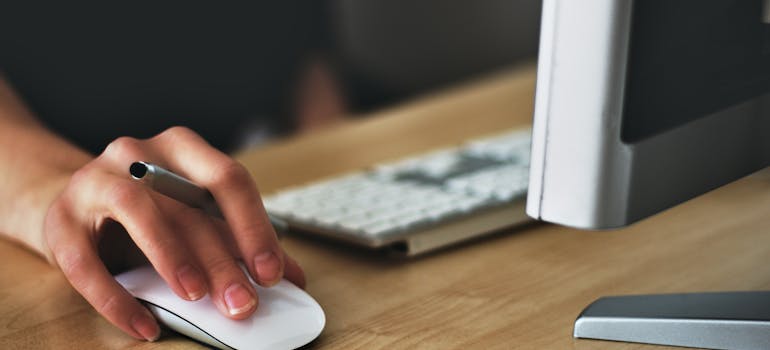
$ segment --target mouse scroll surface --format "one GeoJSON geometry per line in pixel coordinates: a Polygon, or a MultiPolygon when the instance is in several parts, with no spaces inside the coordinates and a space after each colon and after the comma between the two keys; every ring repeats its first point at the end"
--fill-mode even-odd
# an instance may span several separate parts
{"type": "Polygon", "coordinates": [[[265,288],[254,284],[259,296],[259,305],[256,312],[250,318],[243,320],[232,320],[221,314],[208,295],[197,301],[188,301],[178,297],[152,267],[146,266],[117,275],[115,279],[135,297],[150,304],[159,321],[167,320],[164,324],[175,330],[191,337],[218,347],[225,346],[236,349],[293,349],[309,343],[319,335],[325,324],[325,315],[317,302],[304,291],[285,280],[270,288],[265,288]]]}

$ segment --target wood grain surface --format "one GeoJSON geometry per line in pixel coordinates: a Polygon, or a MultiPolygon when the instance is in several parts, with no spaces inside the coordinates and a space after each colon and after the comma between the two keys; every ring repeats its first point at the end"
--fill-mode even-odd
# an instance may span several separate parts
{"type": "MultiPolygon", "coordinates": [[[[325,309],[328,324],[320,337],[306,348],[336,349],[663,349],[667,347],[572,339],[572,323],[583,307],[600,296],[617,294],[770,289],[770,177],[769,171],[761,171],[627,228],[615,231],[581,231],[538,223],[516,230],[511,230],[414,259],[394,259],[380,253],[318,239],[288,236],[283,239],[284,246],[304,267],[308,277],[308,290],[325,309]]],[[[328,130],[280,141],[268,146],[236,155],[248,167],[265,193],[424,150],[530,123],[533,99],[534,71],[531,65],[506,71],[481,81],[425,97],[328,130]]],[[[11,242],[0,240],[0,349],[32,348],[51,349],[176,349],[199,348],[203,346],[170,333],[154,344],[136,341],[117,330],[95,313],[54,268],[11,242]]]]}

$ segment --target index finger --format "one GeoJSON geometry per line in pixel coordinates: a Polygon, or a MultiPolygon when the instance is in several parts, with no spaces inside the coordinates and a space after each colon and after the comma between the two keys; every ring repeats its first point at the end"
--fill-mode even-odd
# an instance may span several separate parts
{"type": "Polygon", "coordinates": [[[156,340],[160,334],[160,330],[154,318],[149,311],[145,308],[121,286],[114,279],[100,259],[93,243],[86,235],[82,234],[83,229],[73,222],[70,217],[58,212],[55,218],[47,222],[51,232],[48,236],[48,241],[57,263],[68,280],[72,285],[93,307],[113,324],[134,337],[151,341],[156,340]]]}
{"type": "Polygon", "coordinates": [[[278,243],[276,234],[268,219],[255,183],[246,169],[239,163],[210,145],[206,141],[191,130],[183,127],[175,127],[165,131],[150,141],[157,146],[155,150],[166,163],[168,167],[207,189],[211,192],[220,208],[233,235],[246,265],[254,278],[260,285],[269,286],[278,282],[283,275],[284,263],[284,254],[278,243]]]}

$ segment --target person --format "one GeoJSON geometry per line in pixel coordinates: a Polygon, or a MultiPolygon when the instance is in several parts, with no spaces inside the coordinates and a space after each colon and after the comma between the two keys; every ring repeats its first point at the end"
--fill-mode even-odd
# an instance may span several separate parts
{"type": "MultiPolygon", "coordinates": [[[[251,316],[258,306],[258,297],[247,277],[268,288],[284,277],[301,287],[306,283],[302,269],[280,246],[260,199],[259,191],[247,170],[221,150],[232,147],[232,137],[248,120],[284,125],[290,95],[304,101],[324,100],[311,92],[327,78],[316,64],[305,65],[308,78],[297,77],[317,36],[315,18],[321,17],[313,5],[298,2],[232,4],[211,9],[209,5],[175,1],[150,4],[88,5],[50,3],[44,12],[36,4],[18,2],[0,12],[0,233],[40,254],[60,269],[74,288],[106,319],[131,336],[150,341],[159,338],[159,326],[151,314],[114,280],[112,273],[149,261],[180,299],[197,300],[208,294],[221,313],[236,320],[251,316]],[[153,191],[128,177],[128,167],[134,161],[150,161],[178,173],[212,192],[226,220],[216,219],[153,191]],[[309,81],[298,89],[290,83],[304,80],[309,81]]],[[[303,107],[298,109],[318,113],[316,108],[303,107]]],[[[317,114],[309,119],[317,124],[317,114]]]]}
{"type": "Polygon", "coordinates": [[[47,3],[44,12],[34,1],[6,4],[0,14],[0,235],[23,244],[58,266],[77,291],[101,314],[119,328],[138,339],[155,340],[160,332],[154,318],[114,281],[111,274],[142,263],[151,263],[181,299],[196,300],[208,294],[222,313],[234,319],[248,318],[258,306],[258,298],[236,263],[242,260],[249,274],[259,285],[270,286],[283,276],[302,287],[305,283],[303,271],[281,248],[268,221],[257,188],[246,169],[224,153],[265,134],[309,130],[335,122],[349,109],[372,110],[505,65],[535,52],[539,1],[436,2],[331,0],[326,1],[253,2],[219,5],[173,1],[121,4],[47,3]],[[225,221],[215,220],[128,179],[127,169],[133,161],[155,162],[209,189],[224,212],[225,221]],[[332,33],[329,18],[339,27],[332,33]],[[347,90],[336,85],[339,77],[347,90]]]}

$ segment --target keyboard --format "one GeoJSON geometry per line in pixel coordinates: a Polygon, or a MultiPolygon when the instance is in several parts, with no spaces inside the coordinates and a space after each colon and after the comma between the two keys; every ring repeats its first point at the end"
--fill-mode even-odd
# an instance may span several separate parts
{"type": "Polygon", "coordinates": [[[286,221],[292,231],[325,236],[373,248],[385,248],[395,253],[410,256],[423,253],[529,221],[524,212],[524,204],[528,183],[531,135],[531,129],[519,129],[468,141],[462,144],[379,164],[357,171],[283,190],[263,198],[268,213],[286,221]]]}

